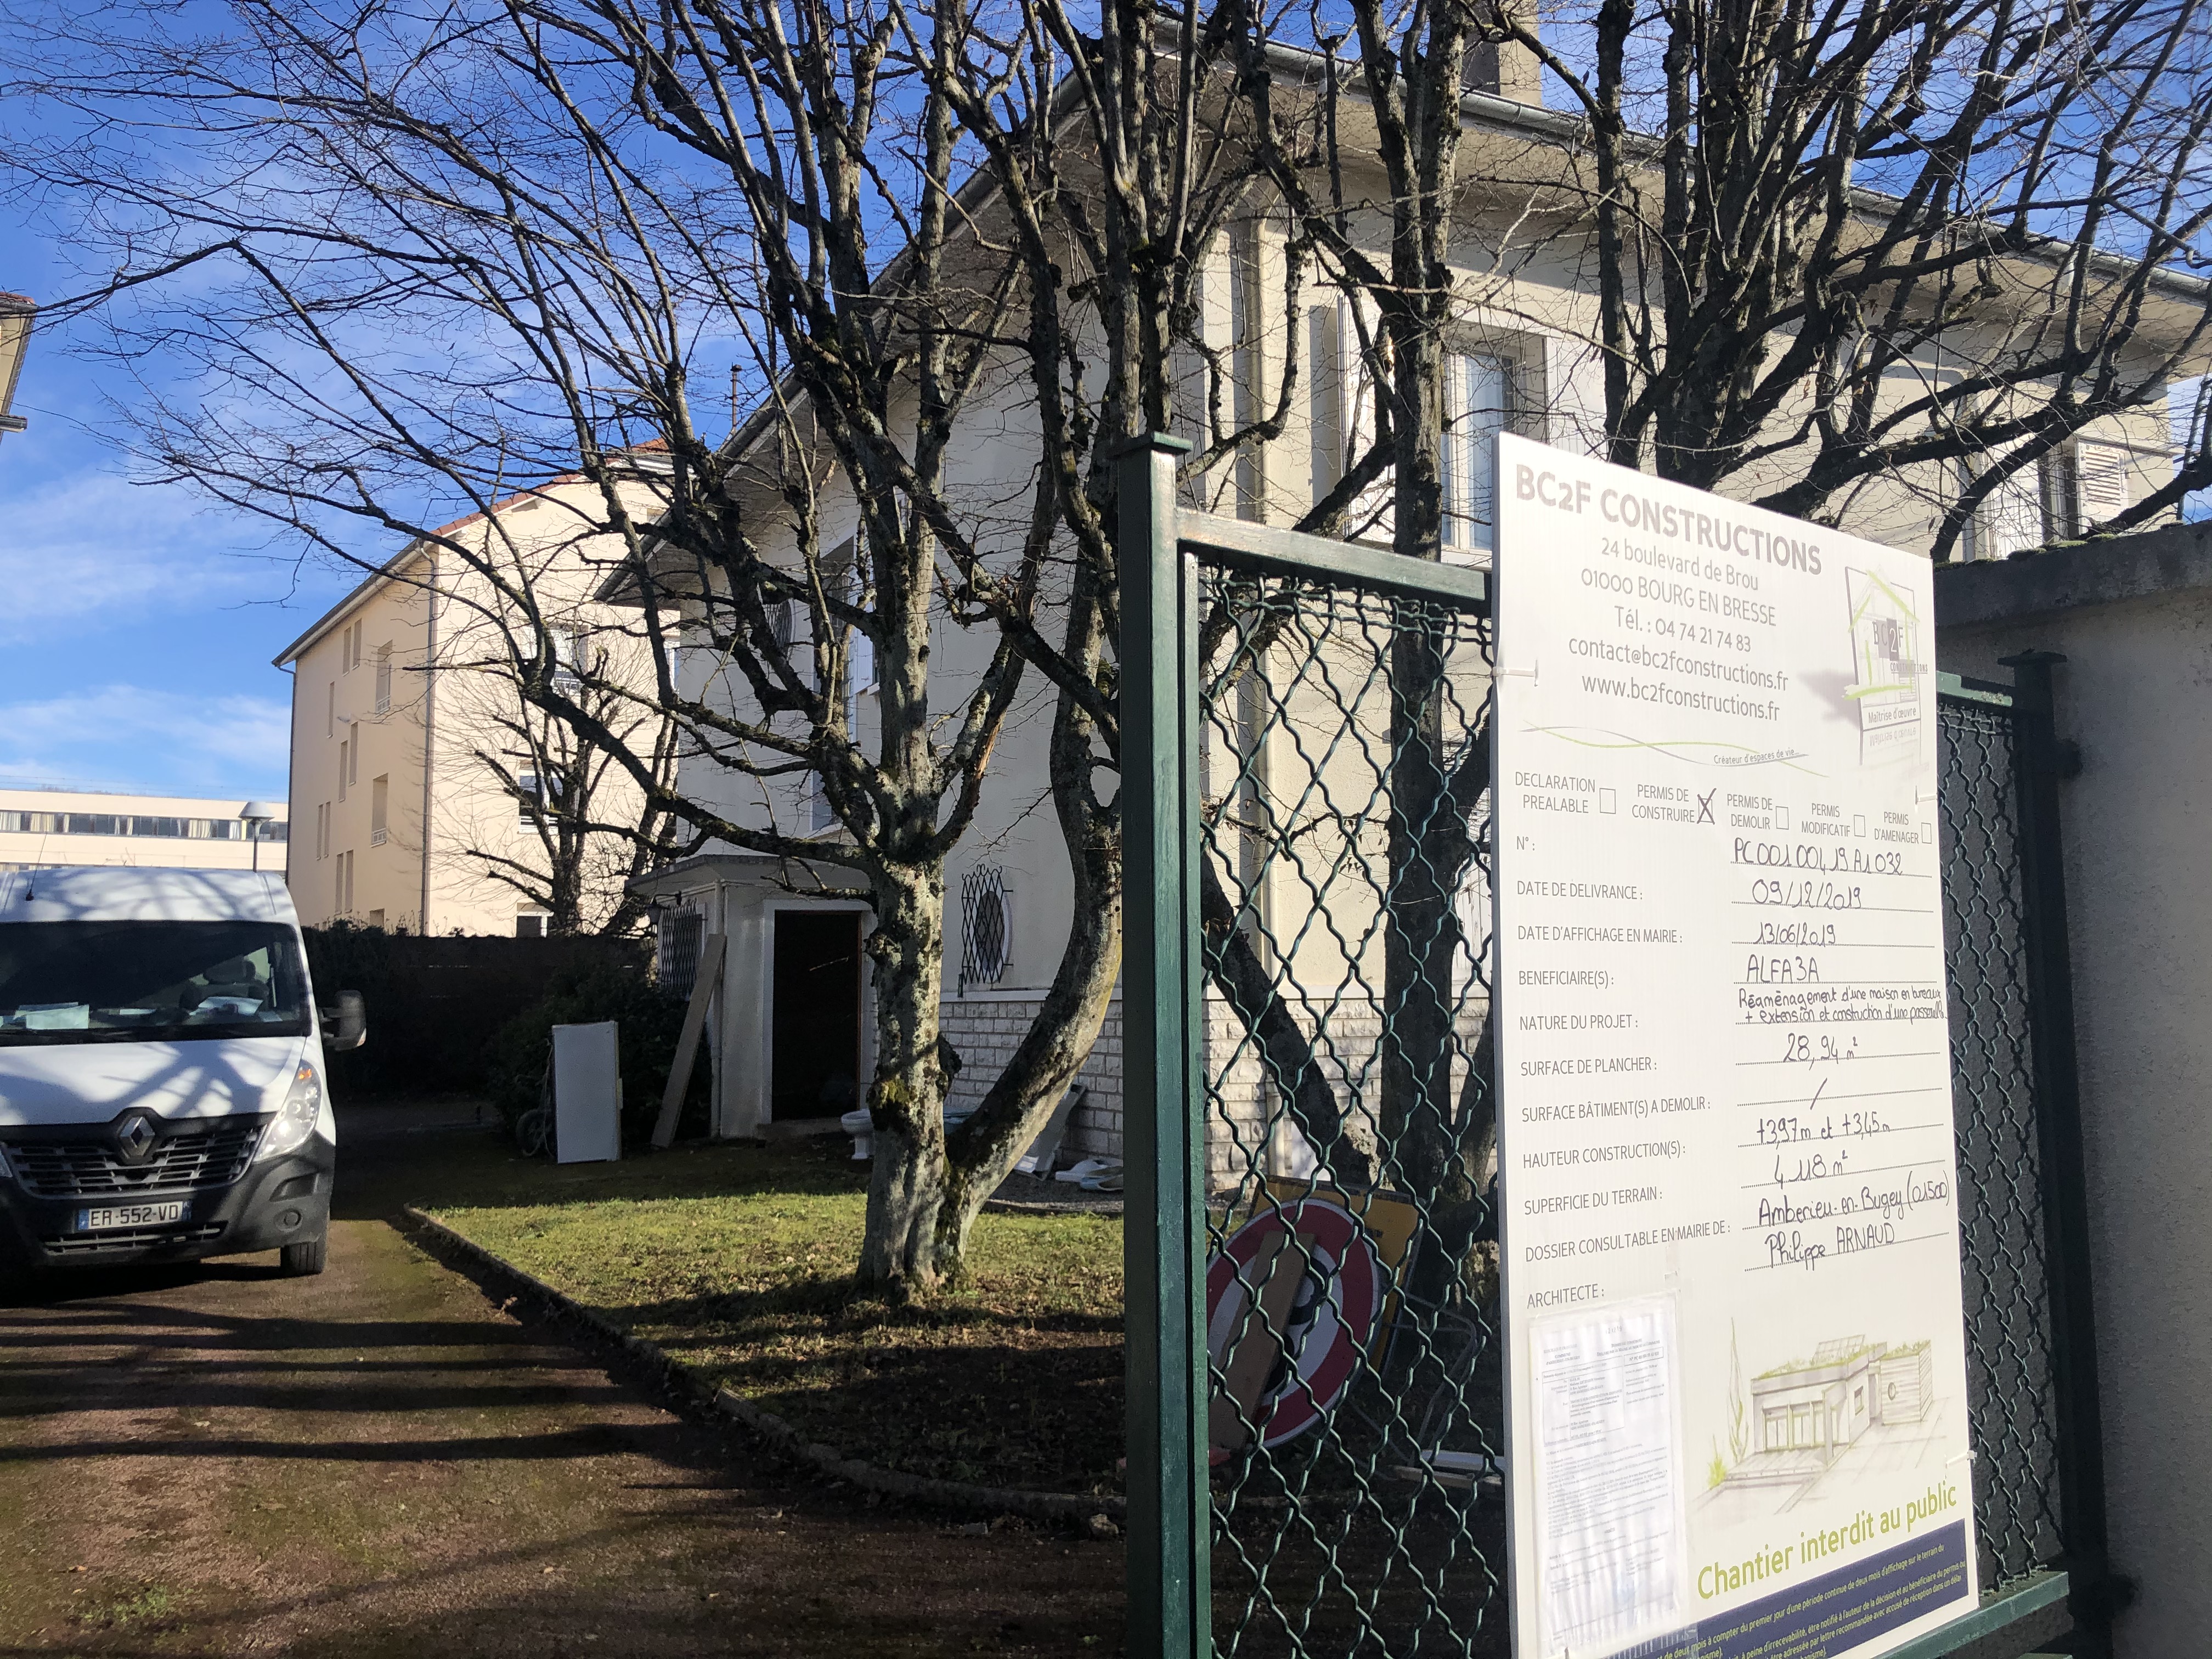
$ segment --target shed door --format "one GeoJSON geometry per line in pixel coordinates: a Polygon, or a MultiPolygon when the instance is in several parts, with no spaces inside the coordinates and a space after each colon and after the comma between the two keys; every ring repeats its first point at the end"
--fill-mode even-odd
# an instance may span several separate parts
{"type": "Polygon", "coordinates": [[[777,1121],[836,1116],[858,1105],[860,1026],[860,915],[855,912],[775,912],[773,975],[771,1118],[777,1121]]]}

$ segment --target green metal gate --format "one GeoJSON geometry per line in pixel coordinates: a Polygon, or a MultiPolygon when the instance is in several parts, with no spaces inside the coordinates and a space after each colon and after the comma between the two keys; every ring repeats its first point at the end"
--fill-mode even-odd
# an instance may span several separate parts
{"type": "MultiPolygon", "coordinates": [[[[1124,823],[1128,902],[1124,1010],[1127,1209],[1129,1650],[1145,1657],[1504,1655],[1509,1649],[1502,1468],[1504,1431],[1492,1191],[1496,1127],[1486,1019],[1490,1001],[1489,691],[1496,661],[1487,575],[1177,508],[1178,440],[1155,438],[1125,454],[1120,482],[1124,823]],[[1210,1268],[1219,1329],[1206,1330],[1210,1268]]],[[[2019,1655],[2072,1620],[2075,1653],[2102,1652],[2115,1595],[2106,1575],[2057,823],[2047,661],[2024,661],[2018,690],[1947,680],[1940,700],[1947,918],[1962,1218],[1984,1607],[1910,1653],[2019,1655]]]]}

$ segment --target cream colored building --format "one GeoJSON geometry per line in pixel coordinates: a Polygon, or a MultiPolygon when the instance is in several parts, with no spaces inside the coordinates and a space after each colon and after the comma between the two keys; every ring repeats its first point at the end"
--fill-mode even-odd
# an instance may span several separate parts
{"type": "Polygon", "coordinates": [[[11,412],[11,405],[27,349],[37,307],[29,297],[0,291],[0,435],[27,429],[27,418],[11,412]]]}
{"type": "MultiPolygon", "coordinates": [[[[866,1081],[872,1062],[866,961],[857,951],[868,908],[856,895],[805,891],[775,860],[711,848],[640,884],[665,909],[663,939],[720,936],[728,940],[716,1031],[717,1133],[749,1135],[775,1116],[821,1116],[837,1102],[839,1077],[866,1081]],[[834,1008],[787,1006],[798,987],[836,986],[834,1008]]],[[[1449,517],[1443,559],[1486,565],[1491,548],[1490,459],[1495,433],[1507,429],[1585,454],[1601,448],[1604,398],[1595,279],[1578,234],[1528,232],[1529,185],[1471,190],[1458,222],[1455,252],[1460,318],[1450,343],[1444,462],[1449,517]]],[[[963,1057],[953,1103],[978,1100],[1041,1006],[1067,936],[1073,884],[1056,820],[1046,809],[1053,690],[1032,672],[997,749],[982,801],[947,867],[944,1032],[963,1057]]],[[[1303,362],[1281,435],[1188,482],[1188,504],[1214,513],[1288,526],[1334,484],[1371,426],[1373,389],[1362,382],[1359,314],[1332,289],[1307,288],[1297,316],[1285,316],[1285,224],[1262,203],[1226,230],[1200,280],[1206,345],[1234,369],[1229,402],[1252,412],[1273,408],[1288,369],[1284,345],[1295,333],[1303,362]]],[[[2170,478],[2172,441],[2163,403],[2099,423],[2056,456],[2043,475],[1996,492],[1962,552],[1988,558],[2070,536],[2170,478]]],[[[983,503],[1009,503],[1020,520],[1041,442],[1027,380],[1012,373],[969,404],[945,492],[985,544],[1018,545],[1022,522],[991,525],[983,503]]],[[[1558,177],[1575,122],[1537,107],[1471,96],[1462,176],[1492,179],[1558,177]]],[[[1842,503],[1841,528],[1923,554],[1964,475],[1948,461],[1870,482],[1842,503]]],[[[693,757],[679,775],[682,792],[740,823],[827,837],[840,833],[804,777],[763,781],[693,757]]],[[[1118,1156],[1121,1132],[1118,1007],[1085,1069],[1073,1145],[1118,1156]]],[[[932,649],[932,673],[949,712],[981,673],[994,639],[945,625],[932,649]]],[[[772,557],[798,562],[794,533],[776,532],[775,428],[750,428],[760,453],[753,530],[772,557]]],[[[830,550],[857,528],[858,514],[842,471],[823,467],[818,546],[830,550]]],[[[685,652],[685,692],[752,707],[738,675],[708,685],[707,653],[685,652]]],[[[1931,345],[1922,376],[1952,377],[1975,355],[1962,331],[1931,345]]],[[[2186,333],[2192,307],[2181,301],[2146,318],[2145,351],[2186,333]]],[[[1790,473],[1786,452],[1729,483],[1729,493],[1755,496],[1790,473]]],[[[1357,158],[1347,163],[1346,200],[1389,201],[1379,167],[1360,179],[1357,158]]],[[[1388,480],[1373,491],[1358,538],[1388,543],[1388,480]]],[[[1370,210],[1357,230],[1386,266],[1387,220],[1370,210]]],[[[872,745],[872,694],[858,693],[857,741],[872,745]]],[[[1994,395],[1998,403],[2033,402],[2037,388],[2017,385],[1994,395]]],[[[1179,407],[1203,407],[1195,386],[1183,387],[1179,407]]],[[[857,884],[823,865],[824,885],[857,884]]],[[[1898,377],[1900,400],[1923,381],[1898,377]]]]}
{"type": "Polygon", "coordinates": [[[32,870],[57,866],[111,866],[283,872],[289,850],[283,803],[268,803],[273,819],[250,823],[244,816],[246,800],[23,788],[0,788],[0,870],[32,870]]]}
{"type": "MultiPolygon", "coordinates": [[[[545,932],[546,909],[492,870],[541,871],[548,861],[545,844],[523,797],[540,788],[521,723],[544,732],[544,717],[526,712],[507,665],[530,633],[483,567],[495,569],[508,590],[531,592],[560,652],[592,650],[602,666],[638,648],[610,624],[633,620],[590,601],[620,544],[598,531],[606,514],[598,487],[571,476],[508,497],[405,547],[274,659],[293,675],[290,792],[297,836],[289,884],[304,926],[343,920],[395,931],[511,935],[545,932]],[[443,542],[462,542],[467,559],[443,542]]],[[[595,813],[635,818],[636,790],[617,777],[595,801],[595,813]]],[[[629,509],[649,519],[655,508],[647,455],[629,496],[629,509]]],[[[587,923],[614,908],[623,872],[602,883],[587,923]]]]}

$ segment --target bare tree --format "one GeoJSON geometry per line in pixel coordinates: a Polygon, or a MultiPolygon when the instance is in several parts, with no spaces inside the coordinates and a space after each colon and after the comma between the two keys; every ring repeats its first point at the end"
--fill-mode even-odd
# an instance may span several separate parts
{"type": "MultiPolygon", "coordinates": [[[[1870,487],[1908,490],[1932,509],[1935,556],[1950,556],[1985,501],[2095,422],[2162,410],[2166,386],[2202,368],[2212,317],[2204,282],[2212,196],[2203,145],[2212,115],[2212,40],[2201,0],[2124,0],[2097,6],[1978,0],[1936,8],[1893,0],[1826,9],[1790,3],[1637,5],[1606,0],[1571,27],[1509,17],[1506,32],[1543,60],[1580,112],[1589,267],[1601,298],[1606,445],[1611,459],[1801,516],[1834,517],[1870,487]]],[[[2104,529],[2144,523],[2212,480],[2212,460],[2200,448],[2104,529]]]]}

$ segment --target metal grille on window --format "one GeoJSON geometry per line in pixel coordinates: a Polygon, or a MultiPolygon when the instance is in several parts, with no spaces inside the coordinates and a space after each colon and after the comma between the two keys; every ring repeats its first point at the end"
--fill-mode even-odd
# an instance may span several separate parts
{"type": "Polygon", "coordinates": [[[962,883],[962,954],[959,985],[963,992],[970,986],[996,984],[1003,978],[1008,964],[1010,945],[1009,896],[1001,867],[984,866],[968,872],[962,883]]]}
{"type": "Polygon", "coordinates": [[[702,911],[689,908],[659,911],[658,916],[655,971],[656,983],[665,996],[687,1000],[696,983],[703,943],[704,917],[702,911]]]}

